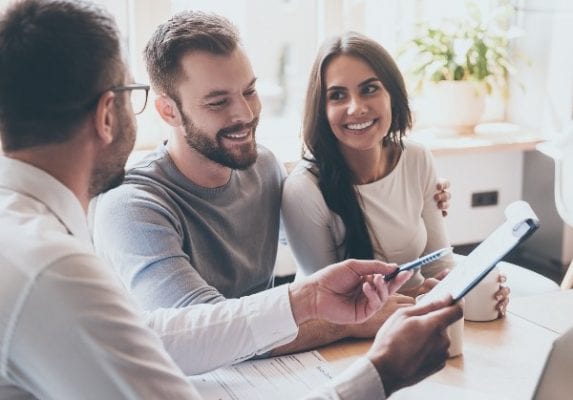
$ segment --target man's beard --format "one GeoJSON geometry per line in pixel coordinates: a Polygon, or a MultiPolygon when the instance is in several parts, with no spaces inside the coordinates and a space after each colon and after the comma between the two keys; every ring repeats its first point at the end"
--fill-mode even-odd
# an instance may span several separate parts
{"type": "Polygon", "coordinates": [[[257,150],[255,138],[255,133],[258,122],[258,117],[255,117],[251,122],[244,124],[238,124],[223,128],[218,131],[213,141],[206,133],[192,123],[193,122],[181,111],[185,133],[185,140],[189,146],[213,162],[232,169],[244,170],[251,166],[257,159],[257,150]],[[252,139],[247,143],[233,146],[234,151],[224,146],[225,135],[246,130],[250,129],[253,135],[252,139]]]}
{"type": "Polygon", "coordinates": [[[98,194],[104,193],[119,186],[124,182],[125,176],[125,167],[121,168],[123,169],[117,171],[114,175],[108,178],[104,185],[101,185],[97,192],[92,195],[93,198],[98,194]]]}
{"type": "Polygon", "coordinates": [[[128,114],[116,105],[116,114],[118,117],[118,121],[114,128],[114,140],[108,147],[108,151],[98,160],[98,164],[92,175],[89,191],[90,198],[98,195],[114,188],[122,184],[125,177],[125,164],[134,146],[136,134],[136,127],[129,118],[128,114]]]}

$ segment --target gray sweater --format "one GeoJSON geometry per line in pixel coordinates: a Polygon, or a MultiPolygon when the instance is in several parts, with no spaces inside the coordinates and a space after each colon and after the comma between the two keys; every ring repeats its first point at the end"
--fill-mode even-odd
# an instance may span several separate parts
{"type": "Polygon", "coordinates": [[[99,198],[96,205],[93,232],[96,251],[114,267],[123,281],[145,309],[151,310],[162,307],[180,307],[190,304],[219,302],[226,297],[233,298],[251,294],[271,287],[273,283],[273,268],[277,249],[280,214],[281,186],[284,175],[280,165],[270,151],[260,146],[258,159],[254,165],[243,171],[234,170],[228,183],[224,186],[212,189],[201,187],[191,182],[179,171],[163,145],[129,170],[124,184],[99,198]]]}

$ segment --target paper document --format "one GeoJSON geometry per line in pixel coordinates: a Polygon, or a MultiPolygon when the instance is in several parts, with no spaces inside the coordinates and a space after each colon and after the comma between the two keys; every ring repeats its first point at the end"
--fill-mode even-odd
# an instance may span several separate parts
{"type": "Polygon", "coordinates": [[[193,383],[201,394],[207,400],[269,400],[288,400],[303,396],[331,379],[338,372],[316,351],[261,360],[248,361],[228,367],[221,368],[205,374],[189,377],[189,381],[193,383]]]}

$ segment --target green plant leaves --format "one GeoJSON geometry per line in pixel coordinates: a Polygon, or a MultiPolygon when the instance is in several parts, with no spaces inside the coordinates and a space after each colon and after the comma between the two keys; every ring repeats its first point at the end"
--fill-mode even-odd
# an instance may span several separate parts
{"type": "Polygon", "coordinates": [[[506,85],[507,75],[513,70],[508,49],[510,36],[514,33],[507,27],[510,15],[507,10],[497,10],[487,22],[483,22],[482,17],[477,7],[472,7],[466,20],[446,20],[439,26],[431,26],[423,23],[418,26],[417,34],[408,44],[403,53],[410,51],[415,53],[412,58],[414,62],[410,71],[417,81],[416,87],[421,88],[424,81],[457,80],[472,80],[482,84],[489,93],[493,84],[503,89],[506,85]]]}

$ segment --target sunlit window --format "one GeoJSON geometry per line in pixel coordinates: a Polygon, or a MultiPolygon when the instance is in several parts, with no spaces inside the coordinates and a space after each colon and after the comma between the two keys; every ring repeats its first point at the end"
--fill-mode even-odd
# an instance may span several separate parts
{"type": "MultiPolygon", "coordinates": [[[[416,24],[421,20],[434,21],[445,18],[458,18],[464,16],[466,9],[463,1],[451,0],[428,1],[416,0],[250,0],[216,1],[205,0],[139,1],[127,0],[123,2],[100,0],[116,14],[126,37],[132,68],[138,80],[146,80],[145,71],[141,64],[141,51],[154,28],[174,13],[187,9],[197,9],[218,13],[232,20],[238,27],[258,79],[257,88],[263,104],[263,110],[258,131],[258,141],[272,150],[283,160],[294,160],[299,157],[301,148],[299,136],[302,117],[301,113],[308,76],[313,59],[319,45],[328,36],[350,30],[359,31],[379,41],[397,58],[401,49],[414,32],[416,24]]],[[[147,111],[139,119],[139,147],[152,147],[169,134],[169,128],[157,116],[151,101],[147,111]]],[[[495,1],[480,1],[484,14],[495,5],[495,1]]]]}
{"type": "MultiPolygon", "coordinates": [[[[143,63],[143,48],[156,27],[176,12],[186,9],[200,9],[224,15],[237,25],[258,79],[257,88],[263,104],[263,110],[257,135],[260,143],[268,147],[284,161],[299,159],[301,145],[299,137],[302,107],[309,71],[318,47],[326,37],[349,30],[359,31],[379,41],[397,60],[407,78],[415,112],[422,97],[416,93],[408,71],[409,67],[407,57],[403,54],[420,23],[440,25],[445,20],[465,20],[476,7],[486,20],[501,5],[510,5],[514,13],[507,22],[523,28],[523,36],[510,44],[524,54],[515,79],[511,80],[507,94],[490,97],[484,120],[511,120],[529,128],[551,127],[556,129],[570,120],[573,100],[573,42],[567,39],[573,34],[573,7],[566,1],[514,0],[483,0],[471,2],[460,0],[174,0],[96,0],[116,17],[121,31],[127,59],[136,81],[149,82],[143,63]]],[[[169,128],[159,117],[154,108],[154,94],[151,93],[147,109],[138,119],[139,131],[137,147],[141,149],[153,148],[170,134],[169,128]]],[[[423,113],[419,113],[418,123],[423,124],[423,113]]],[[[0,0],[0,8],[10,1],[0,0]]]]}

